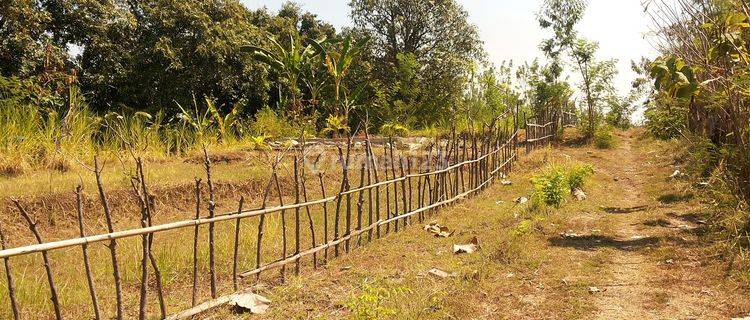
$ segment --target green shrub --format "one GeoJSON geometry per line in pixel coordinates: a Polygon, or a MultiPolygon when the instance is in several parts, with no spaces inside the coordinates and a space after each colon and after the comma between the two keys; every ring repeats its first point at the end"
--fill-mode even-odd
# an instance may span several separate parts
{"type": "Polygon", "coordinates": [[[299,135],[299,132],[295,130],[295,127],[286,119],[285,119],[268,107],[264,107],[263,109],[259,110],[255,116],[255,120],[250,125],[250,129],[253,134],[257,136],[263,135],[276,138],[283,137],[293,137],[299,135]]]}
{"type": "Polygon", "coordinates": [[[594,143],[597,148],[602,149],[608,149],[613,148],[615,144],[615,140],[612,127],[608,126],[601,126],[594,132],[594,143]]]}
{"type": "Polygon", "coordinates": [[[531,179],[534,186],[534,193],[532,197],[535,205],[542,205],[557,208],[561,207],[572,190],[576,188],[581,188],[585,185],[586,181],[594,172],[593,167],[589,165],[571,165],[567,166],[551,165],[545,170],[531,179]]]}
{"type": "Polygon", "coordinates": [[[587,178],[591,176],[594,172],[592,165],[573,165],[567,172],[567,180],[570,190],[583,187],[587,178]]]}
{"type": "Polygon", "coordinates": [[[566,195],[570,192],[570,189],[566,178],[566,174],[562,168],[556,167],[552,167],[551,169],[533,178],[532,181],[535,189],[533,198],[534,198],[535,203],[558,208],[564,203],[566,195]]]}

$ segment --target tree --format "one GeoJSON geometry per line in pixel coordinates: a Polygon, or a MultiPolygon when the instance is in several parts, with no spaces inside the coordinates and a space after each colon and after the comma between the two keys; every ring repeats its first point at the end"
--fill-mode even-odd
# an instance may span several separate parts
{"type": "Polygon", "coordinates": [[[586,2],[582,0],[545,0],[538,15],[539,22],[541,27],[552,31],[552,37],[542,42],[541,47],[545,54],[553,60],[558,65],[562,54],[567,53],[573,60],[582,79],[581,88],[585,98],[589,122],[586,134],[589,138],[593,137],[596,126],[596,108],[597,99],[593,86],[596,79],[593,78],[601,68],[596,68],[595,55],[598,48],[598,44],[579,38],[574,27],[582,20],[586,7],[586,2]]]}
{"type": "Polygon", "coordinates": [[[476,60],[483,58],[482,43],[474,26],[467,21],[468,13],[454,0],[352,0],[350,4],[355,30],[371,38],[371,46],[366,59],[370,61],[374,68],[372,76],[384,85],[384,95],[391,100],[386,102],[390,108],[398,101],[406,102],[398,98],[400,94],[390,92],[394,87],[390,85],[398,78],[398,74],[404,70],[399,68],[406,57],[410,57],[406,62],[420,65],[417,77],[421,83],[419,99],[409,107],[415,109],[413,114],[427,123],[434,123],[441,117],[453,114],[452,106],[457,105],[467,82],[471,64],[476,60]]]}

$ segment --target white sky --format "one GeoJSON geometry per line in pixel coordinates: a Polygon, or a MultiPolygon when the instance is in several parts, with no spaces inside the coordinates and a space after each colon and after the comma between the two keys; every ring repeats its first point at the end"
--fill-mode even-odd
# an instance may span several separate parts
{"type": "MultiPolygon", "coordinates": [[[[626,94],[635,75],[630,71],[630,60],[639,60],[641,56],[656,57],[657,53],[644,38],[649,29],[649,21],[643,10],[640,0],[589,0],[589,5],[584,19],[578,27],[579,34],[587,39],[600,42],[599,59],[618,59],[619,74],[616,84],[621,94],[626,94]]],[[[536,14],[542,0],[458,0],[469,13],[470,19],[478,28],[491,62],[499,65],[504,60],[513,60],[516,65],[542,56],[538,48],[539,44],[545,37],[536,20],[536,14]]],[[[350,24],[348,0],[298,0],[305,10],[316,14],[322,19],[331,23],[339,29],[350,24]]],[[[248,7],[252,9],[265,6],[274,11],[279,9],[284,0],[240,0],[248,7]]]]}

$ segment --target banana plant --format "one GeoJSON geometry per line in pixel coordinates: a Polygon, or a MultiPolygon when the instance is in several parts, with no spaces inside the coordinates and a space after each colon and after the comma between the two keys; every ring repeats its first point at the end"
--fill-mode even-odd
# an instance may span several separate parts
{"type": "Polygon", "coordinates": [[[235,104],[230,112],[223,116],[220,113],[213,100],[205,96],[205,99],[208,111],[211,113],[211,116],[216,123],[219,130],[220,138],[222,143],[226,143],[231,134],[230,130],[239,124],[239,116],[241,111],[244,104],[243,102],[239,102],[235,104]]]}
{"type": "Polygon", "coordinates": [[[338,117],[343,117],[344,124],[348,123],[350,108],[341,103],[342,94],[341,93],[341,83],[348,73],[355,59],[364,49],[368,39],[353,40],[350,34],[341,42],[333,42],[323,43],[316,41],[310,41],[310,44],[323,54],[323,58],[329,75],[333,80],[335,99],[334,114],[338,117]]]}
{"type": "MultiPolygon", "coordinates": [[[[315,62],[313,58],[321,53],[317,46],[311,44],[305,47],[299,46],[294,37],[290,35],[288,49],[272,37],[267,38],[272,48],[268,49],[250,45],[242,47],[241,51],[249,53],[258,61],[267,65],[288,82],[292,100],[290,110],[295,118],[299,116],[302,110],[302,106],[297,85],[299,77],[305,66],[315,62]]],[[[326,40],[315,41],[316,45],[326,40]]]]}

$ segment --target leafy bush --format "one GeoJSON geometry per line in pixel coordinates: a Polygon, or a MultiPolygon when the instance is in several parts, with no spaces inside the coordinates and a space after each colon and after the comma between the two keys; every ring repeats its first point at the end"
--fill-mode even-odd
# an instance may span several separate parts
{"type": "Polygon", "coordinates": [[[591,176],[594,172],[592,165],[573,165],[567,172],[567,177],[566,177],[570,190],[583,187],[587,178],[591,176]]]}
{"type": "Polygon", "coordinates": [[[269,107],[265,107],[257,112],[255,116],[255,121],[250,124],[250,129],[253,134],[257,136],[263,135],[276,138],[283,137],[294,137],[299,135],[300,131],[295,128],[295,126],[286,119],[280,116],[269,107]]]}
{"type": "Polygon", "coordinates": [[[585,185],[586,181],[594,172],[593,167],[589,165],[572,165],[568,166],[550,165],[546,170],[532,178],[532,182],[534,186],[533,200],[535,205],[543,205],[556,208],[561,207],[572,190],[576,188],[581,188],[585,185]]]}
{"type": "Polygon", "coordinates": [[[409,134],[409,129],[405,126],[396,122],[390,122],[383,124],[380,129],[380,134],[390,137],[394,137],[396,136],[401,137],[405,136],[409,134]]]}
{"type": "Polygon", "coordinates": [[[532,181],[535,189],[534,196],[535,203],[542,204],[553,207],[558,208],[563,204],[566,196],[570,191],[564,170],[558,167],[554,167],[546,172],[533,178],[532,181]]]}
{"type": "Polygon", "coordinates": [[[594,132],[594,143],[597,148],[602,149],[609,149],[614,147],[615,143],[615,139],[613,133],[613,128],[609,126],[601,126],[594,132]]]}

